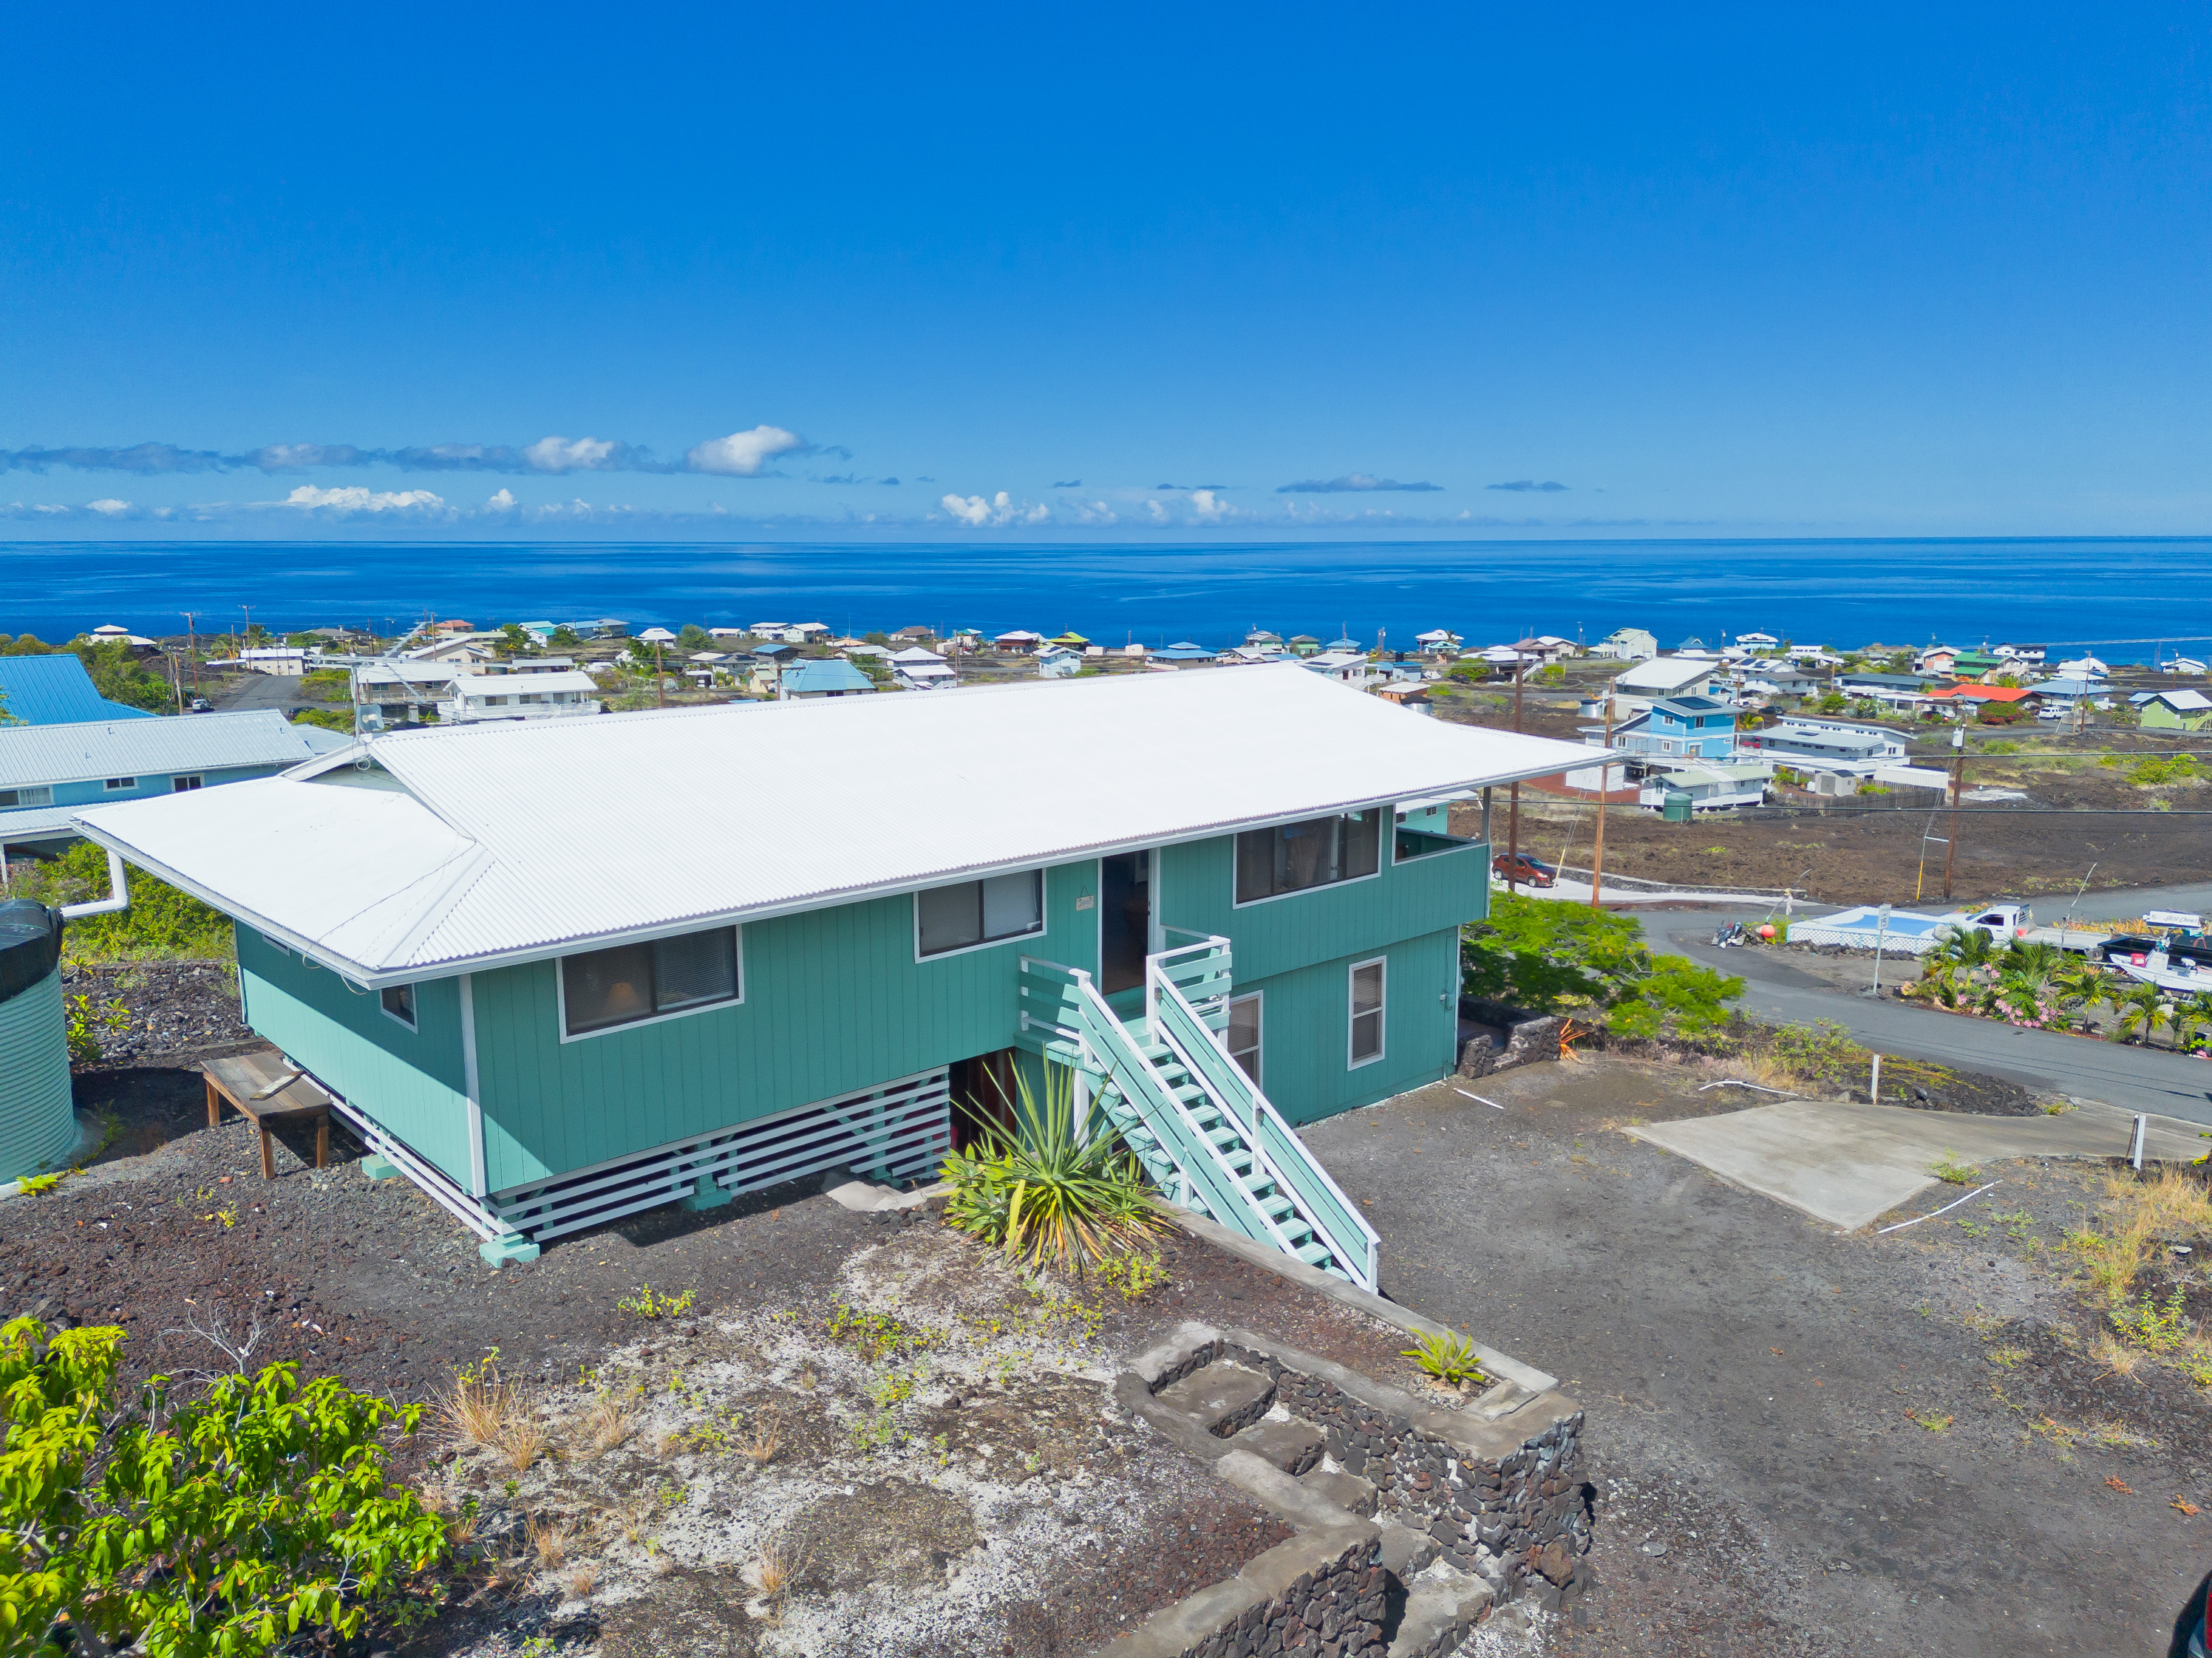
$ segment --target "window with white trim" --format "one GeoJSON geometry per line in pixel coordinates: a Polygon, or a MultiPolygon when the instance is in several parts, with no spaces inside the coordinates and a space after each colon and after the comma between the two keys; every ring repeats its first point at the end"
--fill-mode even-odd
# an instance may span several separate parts
{"type": "Polygon", "coordinates": [[[204,786],[204,777],[198,774],[186,774],[173,776],[173,793],[182,793],[198,790],[204,786]]]}
{"type": "Polygon", "coordinates": [[[574,1036],[740,999],[741,988],[736,927],[725,926],[645,943],[628,944],[563,957],[561,965],[566,1034],[574,1036]]]}
{"type": "Polygon", "coordinates": [[[137,780],[134,776],[105,779],[104,788],[108,791],[119,791],[136,787],[137,780]]]}
{"type": "Polygon", "coordinates": [[[1043,932],[1041,871],[1027,871],[923,890],[915,894],[918,957],[927,957],[1043,932]]]}
{"type": "Polygon", "coordinates": [[[1230,1055],[1244,1072],[1255,1087],[1261,1087],[1262,993],[1256,992],[1232,999],[1228,1005],[1229,1017],[1225,1039],[1230,1055]]]}
{"type": "Polygon", "coordinates": [[[12,789],[0,790],[0,809],[21,807],[46,806],[52,805],[52,791],[51,786],[25,786],[12,789]]]}
{"type": "Polygon", "coordinates": [[[1353,1068],[1383,1058],[1387,959],[1378,958],[1353,965],[1350,971],[1348,1065],[1353,1068]]]}
{"type": "Polygon", "coordinates": [[[383,987],[379,993],[380,1006],[386,1015],[412,1030],[417,1029],[416,995],[415,987],[410,983],[383,987]]]}
{"type": "Polygon", "coordinates": [[[1379,869],[1381,808],[1364,811],[1305,820],[1237,835],[1236,902],[1243,903],[1376,874],[1379,869]]]}

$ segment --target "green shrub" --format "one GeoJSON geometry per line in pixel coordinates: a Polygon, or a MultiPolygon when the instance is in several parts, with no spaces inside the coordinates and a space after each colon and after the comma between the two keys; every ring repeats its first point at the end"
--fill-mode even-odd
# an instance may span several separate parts
{"type": "MultiPolygon", "coordinates": [[[[64,932],[64,950],[70,959],[85,963],[137,959],[229,959],[234,952],[233,926],[228,917],[177,889],[135,868],[129,872],[130,907],[121,912],[70,920],[64,932]]],[[[13,895],[58,907],[107,896],[109,890],[106,851],[95,844],[80,841],[58,858],[38,865],[15,881],[13,895]]]]}
{"type": "MultiPolygon", "coordinates": [[[[305,674],[301,681],[303,694],[319,701],[351,702],[351,676],[348,671],[339,669],[321,669],[305,674]]],[[[349,719],[346,729],[351,730],[349,719]]]]}
{"type": "Polygon", "coordinates": [[[95,1008],[88,994],[77,994],[64,998],[68,1054],[72,1066],[95,1065],[105,1055],[100,1033],[128,1028],[130,1013],[119,1002],[110,1000],[95,1008]]]}
{"type": "Polygon", "coordinates": [[[945,1212],[947,1222],[1033,1265],[1049,1263],[1079,1269],[1139,1247],[1167,1223],[1151,1203],[1138,1165],[1094,1109],[1087,1139],[1077,1138],[1071,1072],[1048,1063],[1042,1099],[1033,1091],[1025,1070],[1018,1070],[1013,1129],[980,1121],[976,1144],[946,1158],[942,1176],[951,1187],[945,1212]]]}
{"type": "Polygon", "coordinates": [[[56,1658],[65,1649],[53,1631],[66,1619],[76,1650],[88,1649],[79,1631],[158,1658],[250,1658],[324,1630],[342,1643],[360,1636],[371,1612],[401,1608],[415,1578],[444,1564],[452,1549],[443,1522],[408,1491],[387,1483],[380,1436],[390,1426],[414,1435],[423,1409],[356,1394],[331,1377],[301,1384],[291,1363],[216,1379],[198,1400],[173,1404],[167,1378],[155,1377],[131,1407],[114,1401],[122,1329],[101,1327],[48,1333],[36,1320],[16,1319],[0,1329],[0,1416],[8,1425],[0,1456],[0,1651],[56,1658]]]}
{"type": "Polygon", "coordinates": [[[1643,943],[1641,926],[1634,917],[1569,902],[1493,892],[1489,920],[1467,927],[1462,942],[1462,987],[1466,993],[1541,1013],[1571,1012],[1603,1019],[1608,1027],[1626,1036],[1705,1035],[1718,1030],[1728,1019],[1727,1004],[1742,994],[1743,981],[1674,956],[1655,957],[1643,943]]]}
{"type": "Polygon", "coordinates": [[[2188,781],[2201,774],[2202,768],[2194,757],[2186,754],[2176,754],[2170,756],[2143,758],[2127,770],[2126,781],[2142,786],[2158,786],[2188,781]]]}

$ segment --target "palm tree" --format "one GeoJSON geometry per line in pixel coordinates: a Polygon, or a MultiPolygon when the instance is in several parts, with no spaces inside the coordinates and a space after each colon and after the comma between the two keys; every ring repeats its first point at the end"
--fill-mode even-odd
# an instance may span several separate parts
{"type": "Polygon", "coordinates": [[[1992,966],[1999,950],[1990,934],[1980,928],[1954,926],[1947,928],[1932,954],[1937,961],[1956,969],[1972,971],[1992,966]]]}
{"type": "Polygon", "coordinates": [[[2168,1020],[2172,1010],[2157,985],[2139,982],[2135,987],[2115,997],[2112,1001],[2118,1015],[2117,1028],[2124,1041],[2141,1031],[2141,1042],[2148,1046],[2160,1024],[2168,1020]]]}
{"type": "Polygon", "coordinates": [[[2183,1052],[2193,1051],[2197,1044],[2197,1033],[2212,1024],[2212,993],[2200,993],[2181,1000],[2172,1007],[2170,1015],[2170,1026],[2175,1048],[2183,1052]]]}

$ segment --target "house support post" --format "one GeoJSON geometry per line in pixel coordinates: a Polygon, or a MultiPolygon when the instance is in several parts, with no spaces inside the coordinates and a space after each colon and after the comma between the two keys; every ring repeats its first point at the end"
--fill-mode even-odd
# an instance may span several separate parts
{"type": "MultiPolygon", "coordinates": [[[[1517,896],[1518,838],[1521,782],[1517,779],[1510,784],[1509,799],[1509,841],[1508,879],[1509,895],[1517,896]]],[[[1521,732],[1523,724],[1523,682],[1525,665],[1517,656],[1514,683],[1514,731],[1521,732]]]]}

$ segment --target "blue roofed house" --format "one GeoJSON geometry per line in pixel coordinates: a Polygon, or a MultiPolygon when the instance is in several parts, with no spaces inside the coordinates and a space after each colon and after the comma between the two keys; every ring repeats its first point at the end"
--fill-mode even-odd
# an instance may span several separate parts
{"type": "Polygon", "coordinates": [[[1706,696],[1692,695],[1660,699],[1651,703],[1642,738],[1644,751],[1668,756],[1728,759],[1736,748],[1735,724],[1738,711],[1735,705],[1706,696]]]}
{"type": "Polygon", "coordinates": [[[541,1244],[662,1204],[700,1207],[839,1167],[894,1180],[932,1175],[951,1143],[955,1097],[988,1098],[983,1079],[1052,1062],[1072,1068],[1095,1132],[1118,1133],[1166,1197],[1359,1284],[1375,1284],[1376,1236],[1291,1128],[1446,1076],[1457,1062],[1461,927],[1488,913],[1488,846],[1392,819],[1399,806],[1487,792],[1492,785],[1556,774],[1589,750],[1542,738],[1422,719],[1286,665],[1234,673],[1108,676],[1073,682],[1049,697],[1013,684],[944,698],[884,695],[392,732],[228,791],[88,807],[76,820],[92,839],[234,917],[245,1021],[301,1067],[373,1150],[477,1235],[488,1260],[530,1260],[541,1244]],[[1001,787],[1007,756],[1137,754],[1173,788],[1001,787]],[[761,776],[777,777],[809,810],[750,811],[761,776]],[[607,845],[624,847],[625,879],[605,878],[607,845]],[[887,824],[883,800],[931,801],[887,824]]]}
{"type": "Polygon", "coordinates": [[[276,709],[172,718],[122,719],[52,725],[0,726],[0,865],[10,847],[55,853],[80,837],[70,821],[76,811],[96,804],[179,793],[266,776],[323,753],[346,747],[352,739],[318,726],[291,724],[276,709]]]}
{"type": "Polygon", "coordinates": [[[780,676],[776,689],[778,701],[813,700],[873,693],[876,684],[866,674],[842,658],[808,659],[793,664],[780,676]]]}
{"type": "Polygon", "coordinates": [[[32,726],[156,718],[154,714],[101,698],[82,660],[71,652],[59,652],[47,654],[0,656],[0,709],[14,720],[32,726]]]}

